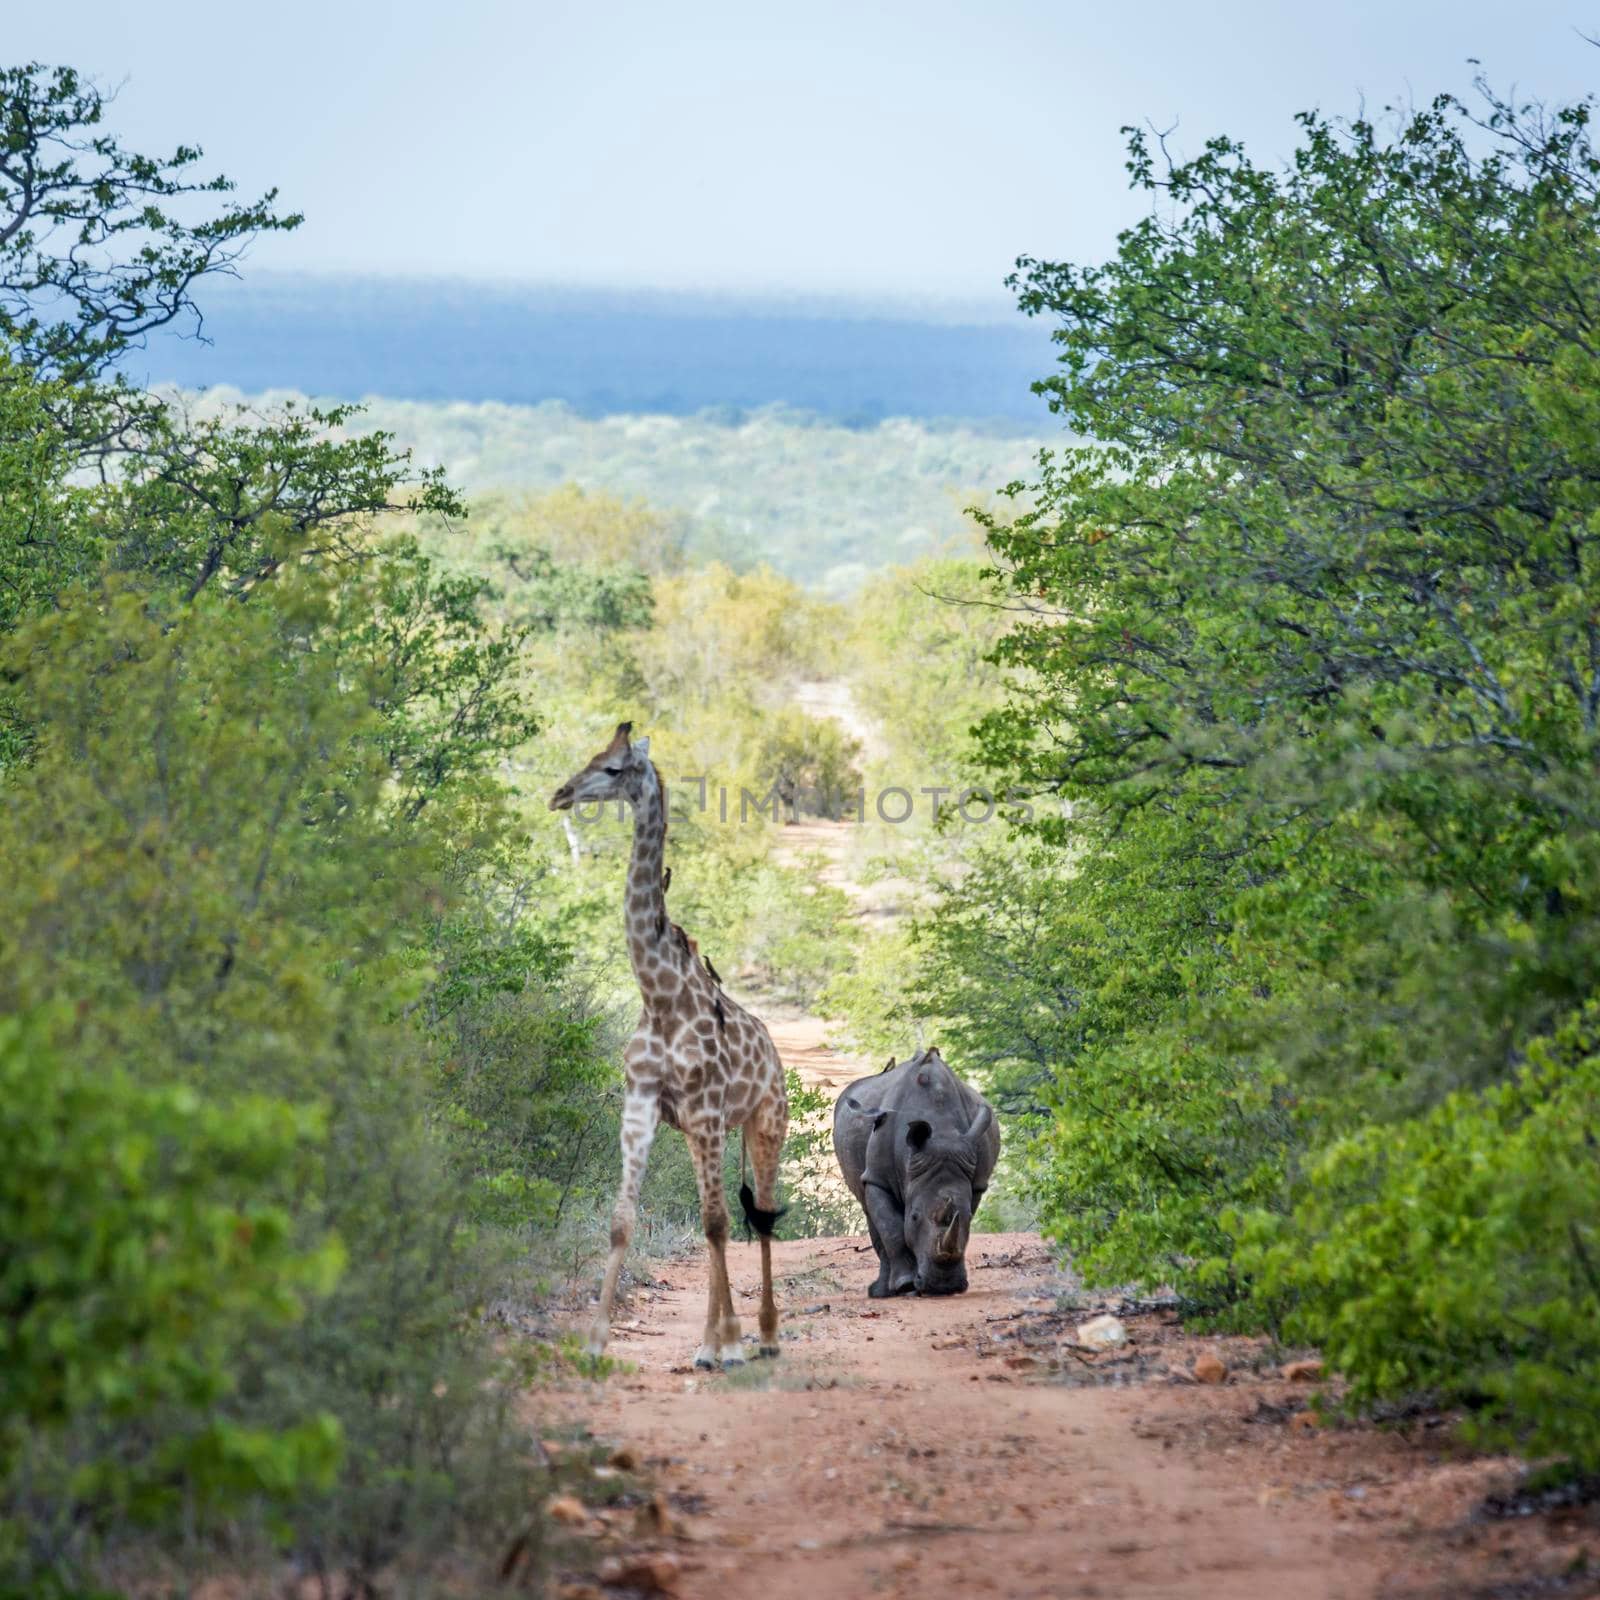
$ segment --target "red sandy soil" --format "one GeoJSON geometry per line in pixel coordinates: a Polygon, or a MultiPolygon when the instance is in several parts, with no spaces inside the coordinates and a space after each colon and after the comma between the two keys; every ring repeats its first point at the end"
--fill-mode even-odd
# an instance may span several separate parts
{"type": "MultiPolygon", "coordinates": [[[[632,1369],[540,1400],[547,1428],[563,1424],[617,1445],[640,1513],[613,1511],[574,1537],[571,1552],[669,1555],[656,1577],[683,1600],[821,1600],[856,1596],[1115,1597],[1519,1597],[1600,1595],[1600,1523],[1592,1506],[1497,1519],[1484,1513],[1485,1495],[1514,1488],[1518,1464],[1454,1447],[1448,1418],[1422,1416],[1401,1427],[1318,1425],[1308,1404],[1318,1385],[1288,1380],[1263,1341],[1187,1336],[1171,1311],[1087,1300],[1065,1309],[1071,1286],[1036,1235],[975,1235],[969,1255],[973,1288],[959,1298],[868,1301],[874,1262],[864,1238],[780,1242],[775,1254],[785,1320],[782,1359],[709,1374],[688,1367],[704,1315],[705,1267],[699,1256],[668,1264],[623,1309],[610,1354],[632,1369]],[[1091,1357],[1076,1350],[1075,1326],[1104,1308],[1121,1311],[1129,1343],[1091,1357]],[[1189,1368],[1210,1353],[1229,1368],[1222,1384],[1194,1382],[1189,1368]]],[[[736,1297],[752,1326],[759,1267],[755,1246],[730,1247],[736,1297]]],[[[621,1596],[628,1584],[600,1585],[575,1554],[554,1593],[621,1596]]]]}

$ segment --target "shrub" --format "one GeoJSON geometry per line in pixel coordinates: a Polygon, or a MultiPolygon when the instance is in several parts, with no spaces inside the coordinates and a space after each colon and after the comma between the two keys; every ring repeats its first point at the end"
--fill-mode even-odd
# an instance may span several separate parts
{"type": "Polygon", "coordinates": [[[142,1087],[116,1066],[95,1066],[51,1048],[39,1018],[0,1017],[0,1281],[0,1485],[18,1516],[0,1524],[0,1572],[19,1577],[62,1558],[116,1517],[156,1525],[181,1513],[201,1524],[257,1495],[282,1505],[306,1487],[326,1489],[342,1456],[339,1422],[326,1411],[307,1407],[263,1427],[229,1413],[239,1385],[238,1347],[303,1316],[307,1302],[332,1288],[344,1257],[335,1239],[298,1228],[280,1198],[317,1155],[326,1133],[321,1112],[254,1095],[209,1104],[188,1087],[142,1087]]]}
{"type": "Polygon", "coordinates": [[[1600,1004],[1591,1004],[1550,1037],[1534,1042],[1515,1078],[1480,1093],[1456,1092],[1425,1116],[1396,1128],[1367,1128],[1332,1145],[1310,1169],[1303,1195],[1288,1218],[1258,1212],[1228,1219],[1239,1235],[1236,1269],[1254,1276],[1257,1296],[1278,1309],[1286,1335],[1322,1345],[1332,1366],[1350,1376],[1349,1400],[1362,1403],[1426,1391],[1473,1406],[1472,1433],[1485,1442],[1565,1457],[1585,1471],[1600,1468],[1600,1094],[1600,1004]]]}
{"type": "MultiPolygon", "coordinates": [[[[316,1567],[368,1582],[387,1565],[423,1565],[475,1540],[480,1553],[527,1512],[518,1441],[479,1314],[504,1265],[493,1241],[473,1233],[469,1171],[429,1122],[435,1067],[418,1016],[433,975],[416,961],[430,909],[445,917],[465,902],[472,842],[495,837],[494,803],[472,784],[442,781],[419,813],[381,755],[383,722],[325,636],[336,614],[323,579],[284,576],[245,604],[204,594],[185,607],[124,584],[63,596],[54,613],[18,631],[6,652],[38,741],[29,766],[13,774],[0,820],[0,1003],[16,1010],[45,1006],[41,1025],[69,1084],[114,1095],[84,1134],[110,1150],[172,1147],[184,1116],[198,1139],[191,1163],[160,1168],[206,1203],[206,1162],[226,1196],[230,1173],[253,1172],[262,1188],[244,1195],[258,1247],[309,1258],[331,1236],[343,1241],[349,1266],[295,1324],[242,1318],[274,1284],[245,1279],[232,1321],[228,1213],[202,1211],[166,1223],[170,1236],[213,1251],[219,1301],[213,1327],[175,1302],[175,1259],[122,1240],[114,1263],[135,1316],[144,1296],[171,1312],[171,1365],[210,1389],[214,1432],[192,1431],[179,1402],[197,1406],[200,1390],[163,1392],[159,1415],[101,1404],[11,1496],[10,1513],[72,1526],[98,1460],[163,1459],[192,1436],[199,1455],[182,1493],[153,1502],[139,1541],[104,1557],[138,1564],[164,1543],[192,1562],[207,1558],[193,1513],[212,1483],[236,1489],[227,1537],[262,1560],[287,1547],[316,1567]],[[322,1136],[292,1160],[273,1161],[301,1116],[322,1136]],[[312,1474],[311,1444],[343,1436],[337,1473],[312,1474]],[[303,1462],[272,1441],[302,1442],[303,1462]]],[[[125,1226],[159,1233],[153,1213],[134,1211],[125,1226]]]]}

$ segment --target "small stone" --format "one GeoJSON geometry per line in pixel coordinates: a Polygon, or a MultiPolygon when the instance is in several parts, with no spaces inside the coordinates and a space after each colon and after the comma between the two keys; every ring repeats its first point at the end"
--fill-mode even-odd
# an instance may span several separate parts
{"type": "Polygon", "coordinates": [[[581,1501],[573,1496],[567,1495],[557,1497],[549,1501],[546,1506],[547,1515],[554,1521],[569,1526],[581,1526],[588,1521],[588,1511],[581,1501]]]}
{"type": "Polygon", "coordinates": [[[609,1557],[599,1565],[598,1574],[601,1582],[609,1586],[628,1587],[650,1593],[662,1593],[670,1591],[676,1583],[681,1571],[681,1565],[677,1557],[668,1552],[609,1557]]]}
{"type": "Polygon", "coordinates": [[[1030,1354],[1013,1354],[1005,1357],[1005,1365],[1015,1370],[1027,1372],[1041,1370],[1044,1364],[1039,1358],[1030,1354]]]}
{"type": "Polygon", "coordinates": [[[1293,1382],[1316,1382],[1323,1376],[1324,1367],[1321,1359],[1305,1359],[1286,1363],[1281,1370],[1282,1377],[1293,1382]]]}
{"type": "Polygon", "coordinates": [[[1080,1344],[1092,1347],[1109,1347],[1126,1343],[1128,1336],[1124,1324],[1112,1314],[1102,1314],[1077,1327],[1077,1339],[1080,1344]]]}
{"type": "Polygon", "coordinates": [[[1214,1352],[1204,1352],[1193,1361],[1191,1369],[1193,1375],[1199,1382],[1209,1384],[1222,1384],[1228,1376],[1228,1368],[1214,1352]]]}
{"type": "Polygon", "coordinates": [[[635,1471],[639,1464],[639,1458],[634,1448],[623,1446],[613,1451],[609,1458],[608,1464],[619,1471],[630,1472],[635,1471]]]}
{"type": "Polygon", "coordinates": [[[664,1538],[675,1538],[678,1533],[678,1521],[667,1501],[667,1495],[658,1490],[634,1513],[634,1530],[642,1539],[657,1536],[664,1538]]]}
{"type": "Polygon", "coordinates": [[[633,1568],[633,1582],[639,1587],[648,1591],[666,1592],[676,1584],[681,1571],[681,1564],[677,1556],[666,1551],[648,1556],[633,1568]]]}
{"type": "Polygon", "coordinates": [[[1305,1434],[1311,1434],[1316,1432],[1321,1424],[1316,1413],[1309,1411],[1295,1413],[1289,1420],[1289,1426],[1292,1431],[1305,1434]]]}

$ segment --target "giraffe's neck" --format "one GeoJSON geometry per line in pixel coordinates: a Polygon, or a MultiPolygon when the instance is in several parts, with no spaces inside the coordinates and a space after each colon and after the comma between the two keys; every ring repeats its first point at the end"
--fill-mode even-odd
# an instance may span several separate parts
{"type": "Polygon", "coordinates": [[[638,793],[632,796],[634,827],[632,851],[625,892],[625,915],[630,956],[640,987],[647,993],[661,985],[663,964],[671,960],[664,892],[662,884],[666,827],[665,798],[659,776],[652,764],[647,767],[638,793]]]}

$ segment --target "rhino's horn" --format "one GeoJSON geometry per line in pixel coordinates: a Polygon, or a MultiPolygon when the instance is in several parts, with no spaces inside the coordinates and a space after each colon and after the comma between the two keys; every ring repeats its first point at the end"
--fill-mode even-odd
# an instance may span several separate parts
{"type": "Polygon", "coordinates": [[[935,1259],[942,1264],[953,1263],[961,1258],[959,1234],[959,1214],[952,1214],[947,1224],[938,1236],[935,1246],[935,1259]]]}
{"type": "Polygon", "coordinates": [[[967,1131],[967,1137],[974,1140],[979,1139],[988,1129],[993,1117],[992,1108],[985,1100],[981,1105],[967,1131]]]}

